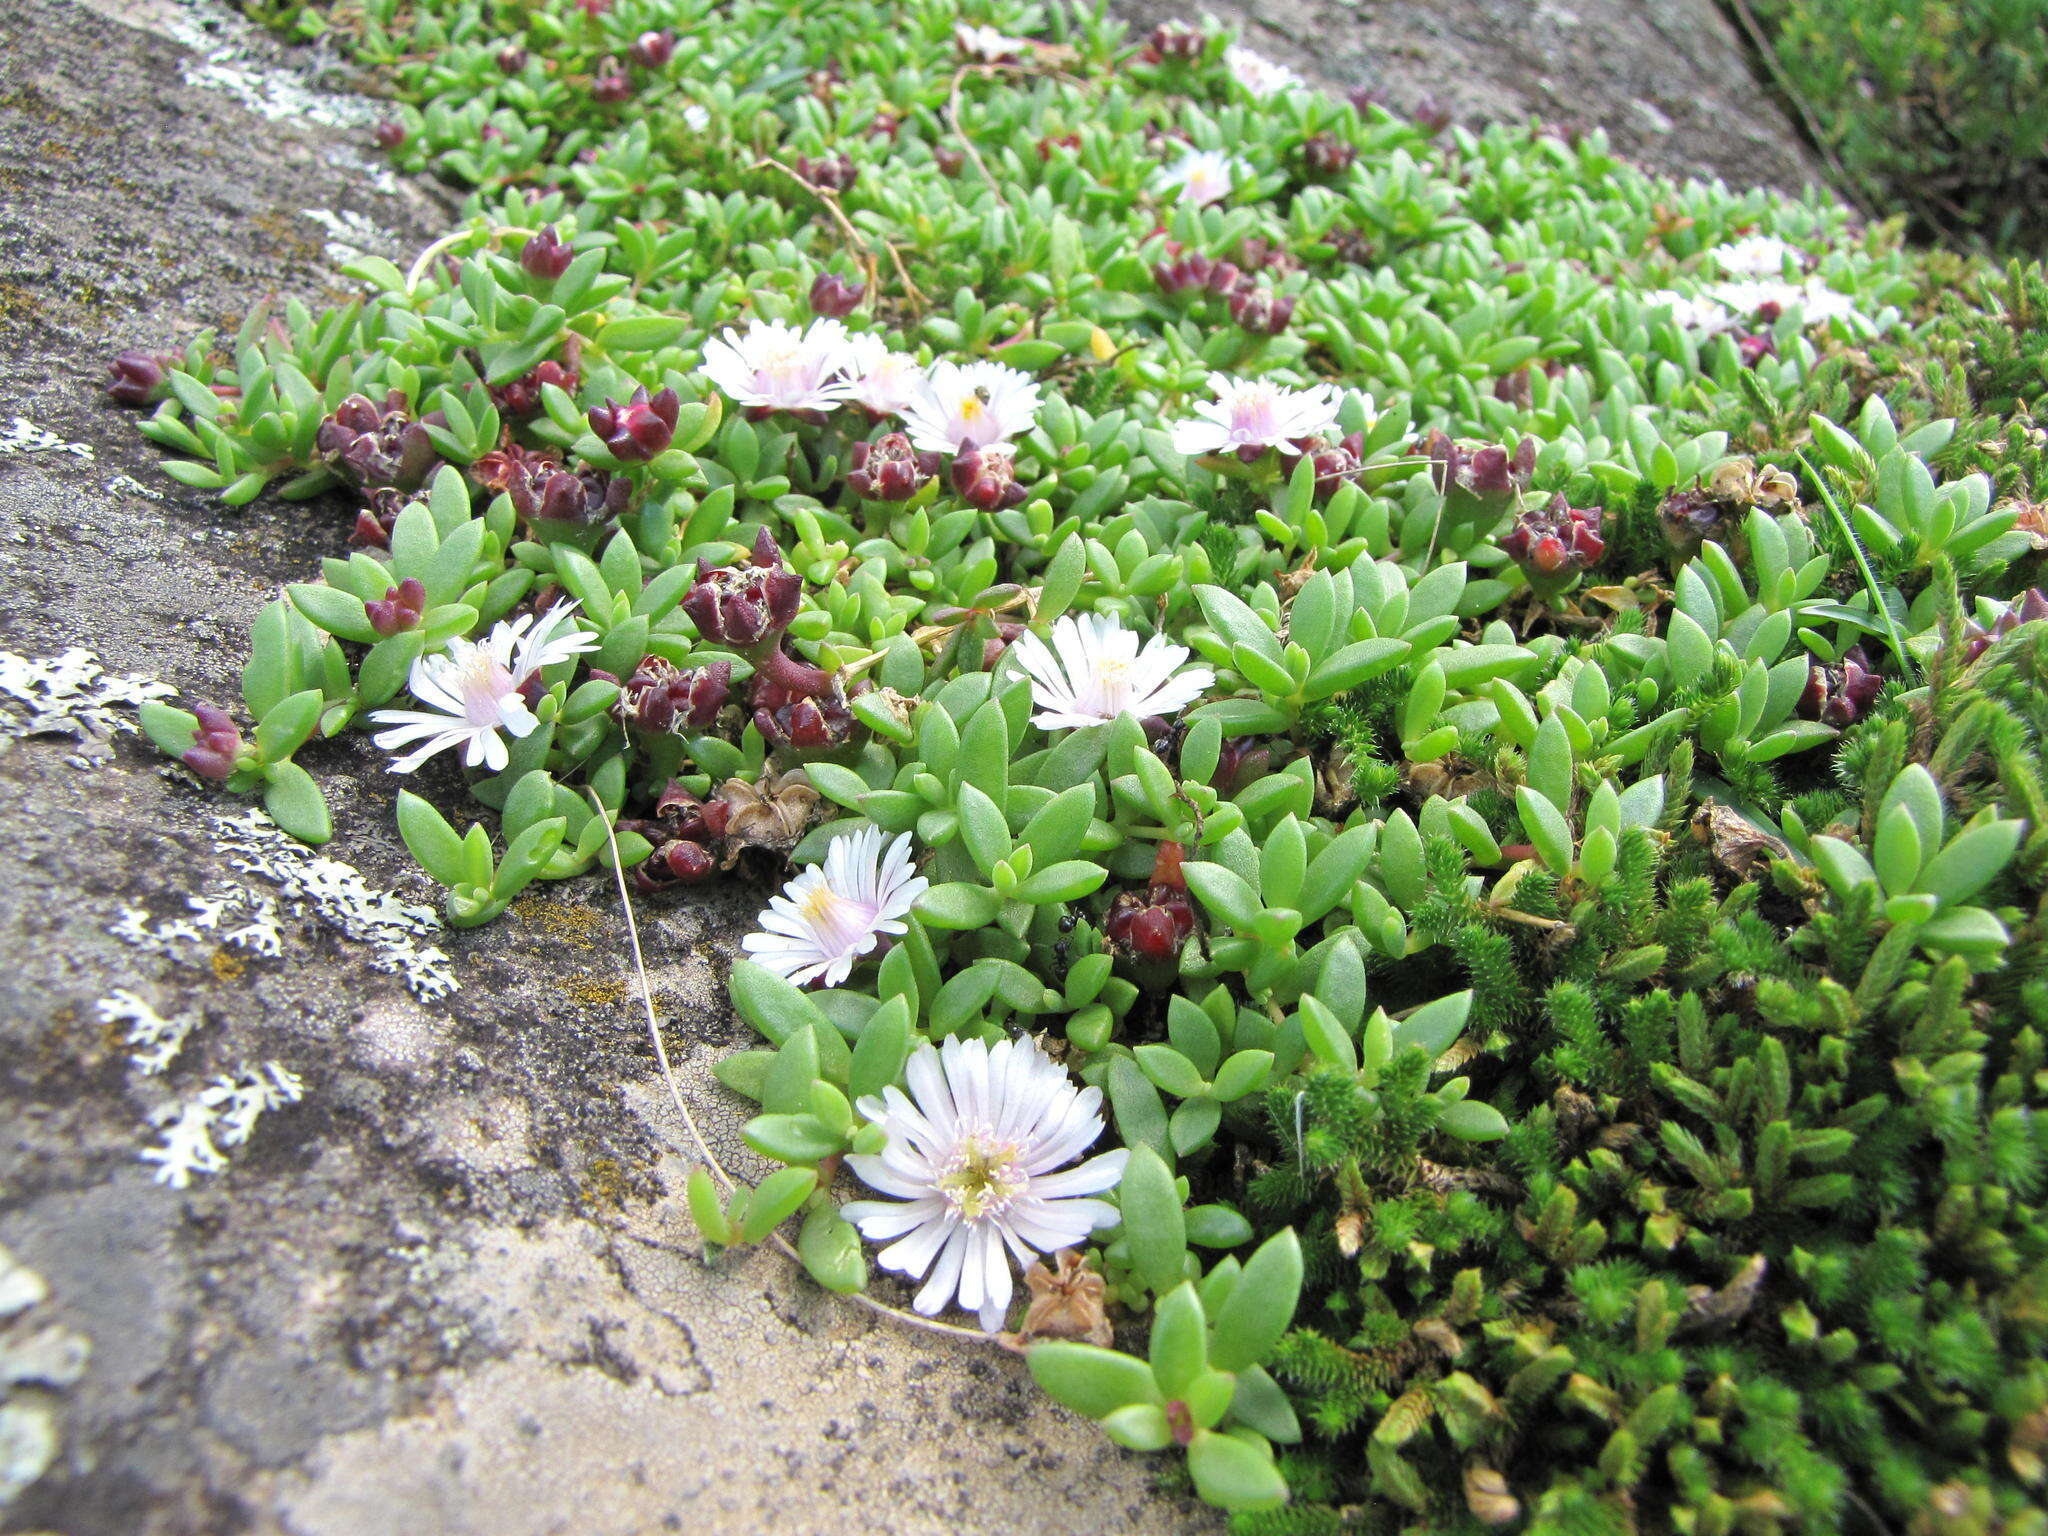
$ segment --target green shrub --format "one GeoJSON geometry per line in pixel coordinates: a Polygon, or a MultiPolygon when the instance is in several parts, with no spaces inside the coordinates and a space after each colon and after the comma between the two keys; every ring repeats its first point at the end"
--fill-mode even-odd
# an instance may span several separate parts
{"type": "MultiPolygon", "coordinates": [[[[1823,145],[1838,164],[1852,191],[1874,209],[1908,209],[1920,235],[2038,251],[2048,230],[2041,208],[2048,193],[2048,36],[2040,7],[2031,0],[1747,0],[1781,84],[1809,109],[1823,145]]],[[[1743,0],[1728,0],[1740,15],[1743,0]]]]}

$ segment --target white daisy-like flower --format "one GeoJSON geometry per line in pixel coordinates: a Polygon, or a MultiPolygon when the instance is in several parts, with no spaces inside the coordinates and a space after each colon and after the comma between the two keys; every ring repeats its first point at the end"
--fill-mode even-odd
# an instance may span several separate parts
{"type": "Polygon", "coordinates": [[[1818,277],[1809,277],[1801,287],[1799,297],[1805,320],[1808,324],[1822,323],[1839,318],[1856,320],[1865,326],[1872,323],[1859,311],[1852,297],[1831,287],[1818,277]]]}
{"type": "Polygon", "coordinates": [[[1120,1218],[1115,1206],[1098,1198],[1120,1181],[1130,1153],[1120,1147],[1064,1169],[1099,1138],[1104,1128],[1100,1088],[1079,1088],[1034,1040],[1004,1040],[994,1045],[958,1037],[920,1046],[905,1068],[909,1094],[894,1086],[860,1100],[856,1108],[888,1135],[882,1153],[850,1155],[846,1166],[886,1199],[850,1201],[841,1210],[869,1241],[888,1244],[877,1257],[883,1267],[923,1283],[912,1302],[917,1313],[936,1316],[954,1297],[990,1333],[1001,1327],[1013,1294],[1011,1266],[1080,1242],[1120,1218]]]}
{"type": "Polygon", "coordinates": [[[905,916],[930,882],[913,871],[910,834],[901,834],[883,851],[880,829],[871,824],[832,840],[823,862],[799,872],[758,916],[759,931],[743,937],[742,947],[755,962],[801,986],[817,978],[830,988],[844,981],[858,959],[874,950],[882,937],[906,932],[905,916]]]}
{"type": "Polygon", "coordinates": [[[1225,52],[1225,63],[1234,79],[1255,96],[1266,97],[1282,91],[1306,87],[1307,81],[1294,70],[1244,45],[1232,45],[1225,52]]]}
{"type": "Polygon", "coordinates": [[[373,737],[376,745],[389,751],[421,742],[418,749],[392,763],[391,772],[411,773],[444,748],[461,747],[465,765],[503,771],[509,760],[505,737],[523,738],[539,724],[520,693],[527,682],[546,667],[597,647],[598,638],[573,627],[574,602],[556,605],[538,620],[531,614],[498,623],[482,641],[452,640],[445,652],[418,658],[411,668],[407,689],[425,710],[389,709],[373,712],[370,719],[390,726],[373,737]]]}
{"type": "Polygon", "coordinates": [[[1706,255],[1722,272],[1739,277],[1782,277],[1787,261],[1803,262],[1803,253],[1787,242],[1774,236],[1753,234],[1711,249],[1706,255]]]}
{"type": "Polygon", "coordinates": [[[1669,307],[1673,321],[1683,330],[1710,335],[1729,329],[1738,317],[1725,305],[1712,298],[1684,294],[1673,290],[1661,290],[1645,294],[1642,301],[1649,307],[1669,307]]]}
{"type": "Polygon", "coordinates": [[[685,107],[682,114],[683,123],[690,131],[700,133],[705,131],[710,127],[711,117],[707,108],[701,104],[694,103],[685,107]]]}
{"type": "Polygon", "coordinates": [[[740,405],[790,411],[830,409],[846,397],[850,387],[842,376],[849,365],[851,339],[844,324],[835,318],[818,318],[801,330],[785,322],[753,319],[744,333],[733,327],[704,345],[703,369],[716,387],[740,405]]]}
{"type": "Polygon", "coordinates": [[[955,45],[963,56],[985,63],[1000,63],[1018,59],[1031,50],[1031,40],[1006,35],[992,26],[956,23],[954,34],[955,45]]]}
{"type": "Polygon", "coordinates": [[[1218,150],[1190,150],[1170,166],[1162,168],[1154,183],[1160,192],[1177,192],[1179,203],[1200,207],[1226,198],[1242,176],[1249,173],[1250,167],[1245,161],[1218,150]]]}
{"type": "Polygon", "coordinates": [[[924,373],[912,356],[891,350],[881,336],[870,331],[851,335],[844,377],[849,389],[846,399],[877,415],[901,415],[922,393],[924,373]]]}
{"type": "Polygon", "coordinates": [[[1050,644],[1031,632],[1019,637],[1007,650],[1031,681],[1033,699],[1039,711],[1032,722],[1043,729],[1080,728],[1114,721],[1126,711],[1141,718],[1174,714],[1197,700],[1215,679],[1209,666],[1182,667],[1192,652],[1156,633],[1140,648],[1137,634],[1109,614],[1068,615],[1055,620],[1050,644]]]}
{"type": "MultiPolygon", "coordinates": [[[[1194,404],[1195,418],[1175,423],[1169,435],[1176,451],[1190,457],[1247,448],[1267,448],[1334,431],[1338,426],[1339,395],[1334,386],[1323,383],[1304,390],[1288,390],[1264,379],[1240,379],[1214,372],[1207,382],[1216,400],[1194,404]]],[[[1372,401],[1367,400],[1368,415],[1372,414],[1372,401]]]]}
{"type": "Polygon", "coordinates": [[[1039,385],[1026,373],[988,360],[961,365],[942,360],[925,370],[918,392],[899,410],[915,446],[928,452],[955,453],[1009,441],[1032,429],[1039,405],[1039,385]]]}
{"type": "Polygon", "coordinates": [[[1807,288],[1778,278],[1760,278],[1727,281],[1715,284],[1706,290],[1706,297],[1727,306],[1740,319],[1751,319],[1768,306],[1784,311],[1807,301],[1807,288]]]}

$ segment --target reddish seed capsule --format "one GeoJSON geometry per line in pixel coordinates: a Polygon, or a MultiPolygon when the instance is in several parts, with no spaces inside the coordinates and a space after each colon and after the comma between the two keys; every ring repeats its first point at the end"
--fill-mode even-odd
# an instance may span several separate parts
{"type": "Polygon", "coordinates": [[[427,591],[417,578],[408,577],[396,586],[389,588],[384,599],[366,601],[364,606],[371,627],[381,637],[385,638],[416,627],[423,619],[427,591]]]}
{"type": "Polygon", "coordinates": [[[809,291],[809,302],[814,313],[826,317],[843,318],[851,314],[866,297],[866,285],[858,280],[849,280],[832,273],[821,273],[813,282],[809,291]]]}
{"type": "Polygon", "coordinates": [[[667,29],[657,31],[642,32],[629,46],[628,55],[633,63],[643,68],[658,69],[668,64],[674,56],[675,38],[673,32],[667,29]]]}
{"type": "Polygon", "coordinates": [[[785,567],[772,535],[764,528],[759,532],[751,559],[729,567],[700,570],[699,578],[680,604],[706,642],[743,651],[755,650],[779,641],[798,611],[802,587],[801,577],[785,567]]]}
{"type": "Polygon", "coordinates": [[[198,722],[193,746],[181,755],[181,761],[202,777],[215,780],[227,779],[233,772],[242,744],[239,729],[225,711],[209,704],[198,704],[194,711],[198,722]]]}
{"type": "Polygon", "coordinates": [[[629,462],[649,461],[669,447],[679,415],[680,399],[671,387],[650,396],[644,386],[636,390],[630,401],[622,406],[608,398],[601,406],[591,408],[586,415],[592,431],[616,458],[629,462]]]}
{"type": "Polygon", "coordinates": [[[373,135],[377,144],[387,151],[396,150],[407,142],[408,132],[403,124],[389,119],[378,123],[373,130],[373,135]]]}
{"type": "Polygon", "coordinates": [[[548,281],[559,279],[566,271],[575,257],[569,244],[561,240],[554,225],[549,223],[528,239],[520,252],[519,265],[529,276],[548,281]]]}
{"type": "Polygon", "coordinates": [[[857,442],[852,446],[846,483],[858,495],[869,500],[900,501],[908,499],[940,471],[940,455],[916,450],[905,433],[891,432],[872,442],[857,442]]]}
{"type": "Polygon", "coordinates": [[[140,406],[162,399],[165,393],[165,367],[160,358],[138,350],[126,350],[116,355],[109,363],[107,392],[115,400],[123,405],[140,406]]]}

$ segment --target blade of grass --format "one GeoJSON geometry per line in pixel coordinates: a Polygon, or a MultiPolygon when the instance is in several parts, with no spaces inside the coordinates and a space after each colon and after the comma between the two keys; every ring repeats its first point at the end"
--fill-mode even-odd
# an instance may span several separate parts
{"type": "Polygon", "coordinates": [[[1887,642],[1899,664],[1903,676],[1915,673],[1916,668],[1865,553],[1831,488],[1803,451],[1795,454],[1807,477],[1815,486],[1841,535],[1847,543],[1878,619],[1883,625],[1887,642]]]}

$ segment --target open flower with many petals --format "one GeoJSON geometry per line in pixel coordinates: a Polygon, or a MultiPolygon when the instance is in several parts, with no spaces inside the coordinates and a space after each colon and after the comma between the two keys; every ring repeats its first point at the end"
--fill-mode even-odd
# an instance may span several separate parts
{"type": "Polygon", "coordinates": [[[921,1315],[936,1315],[954,1298],[991,1333],[1001,1327],[1014,1291],[1011,1266],[1077,1243],[1119,1219],[1115,1206],[1096,1197],[1118,1184],[1130,1153],[1121,1147],[1066,1168],[1099,1138],[1104,1128],[1101,1089],[1079,1088],[1034,1040],[1005,1040],[994,1044],[954,1036],[938,1047],[923,1043],[906,1066],[907,1093],[893,1086],[859,1101],[857,1109],[888,1136],[881,1154],[847,1156],[847,1167],[886,1199],[851,1201],[841,1211],[869,1241],[888,1244],[877,1257],[884,1268],[923,1282],[912,1304],[921,1315]]]}
{"type": "Polygon", "coordinates": [[[757,918],[760,930],[743,938],[742,947],[755,962],[801,985],[817,979],[830,988],[844,982],[856,961],[874,950],[884,937],[906,932],[905,916],[930,883],[913,872],[909,833],[898,836],[884,851],[880,829],[870,825],[832,840],[823,862],[799,873],[757,918]]]}
{"type": "Polygon", "coordinates": [[[940,360],[925,371],[918,393],[900,411],[914,446],[925,451],[955,453],[1009,441],[1032,429],[1039,405],[1039,385],[1024,372],[992,361],[980,361],[962,365],[940,360]]]}
{"type": "Polygon", "coordinates": [[[1782,278],[1787,261],[1803,262],[1805,254],[1784,240],[1769,235],[1753,234],[1713,248],[1705,254],[1723,272],[1733,276],[1782,278]]]}
{"type": "Polygon", "coordinates": [[[848,395],[851,385],[842,377],[852,362],[850,337],[843,323],[834,318],[819,318],[801,330],[785,322],[755,319],[744,332],[732,327],[705,344],[703,368],[713,384],[738,404],[765,409],[795,411],[831,409],[848,395]]]}
{"type": "Polygon", "coordinates": [[[1282,447],[1299,440],[1330,435],[1338,429],[1339,396],[1334,386],[1323,383],[1304,390],[1289,390],[1265,379],[1239,379],[1216,372],[1207,381],[1216,400],[1194,404],[1195,418],[1175,423],[1170,434],[1175,450],[1187,456],[1282,447]]]}
{"type": "Polygon", "coordinates": [[[845,373],[848,400],[878,417],[903,414],[922,395],[925,375],[913,356],[891,350],[880,335],[864,331],[850,336],[845,373]]]}
{"type": "Polygon", "coordinates": [[[1201,207],[1228,197],[1238,182],[1250,173],[1250,166],[1240,159],[1218,150],[1191,150],[1159,172],[1155,185],[1159,191],[1176,193],[1180,204],[1201,207]]]}
{"type": "Polygon", "coordinates": [[[1032,721],[1042,729],[1077,728],[1111,722],[1127,711],[1140,718],[1172,715],[1195,701],[1215,680],[1209,666],[1182,667],[1192,652],[1156,634],[1140,648],[1137,634],[1111,615],[1065,615],[1054,622],[1050,644],[1033,633],[1020,636],[1008,651],[1031,681],[1037,712],[1032,721]]]}
{"type": "Polygon", "coordinates": [[[1225,63],[1234,79],[1255,96],[1265,97],[1288,90],[1306,87],[1307,82],[1296,71],[1248,47],[1234,44],[1225,51],[1225,63]]]}
{"type": "Polygon", "coordinates": [[[1032,48],[1031,40],[1007,35],[992,26],[963,23],[954,25],[954,43],[962,56],[973,61],[990,64],[1018,63],[1032,48]]]}
{"type": "Polygon", "coordinates": [[[595,648],[598,638],[574,627],[574,603],[564,603],[537,618],[531,614],[498,623],[482,641],[453,640],[445,652],[420,657],[412,666],[407,689],[424,708],[376,710],[370,718],[391,727],[374,735],[376,745],[390,751],[420,743],[415,750],[391,764],[392,772],[409,773],[443,749],[460,747],[465,765],[503,771],[509,760],[505,737],[524,738],[538,723],[521,691],[548,666],[595,648]]]}

